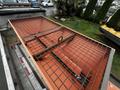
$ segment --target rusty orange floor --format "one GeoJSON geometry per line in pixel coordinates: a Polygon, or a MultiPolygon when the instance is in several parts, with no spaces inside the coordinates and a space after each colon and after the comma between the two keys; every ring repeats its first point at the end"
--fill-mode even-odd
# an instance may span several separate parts
{"type": "Polygon", "coordinates": [[[66,28],[56,24],[46,19],[41,17],[36,17],[38,18],[34,18],[15,20],[11,21],[12,25],[14,28],[15,32],[19,34],[23,41],[29,51],[33,56],[56,44],[60,42],[68,37],[72,36],[73,37],[69,40],[62,43],[56,47],[51,49],[50,50],[45,52],[44,56],[40,60],[36,60],[36,62],[43,74],[43,77],[45,77],[47,81],[44,83],[48,84],[48,88],[49,88],[49,84],[52,88],[49,89],[57,90],[57,89],[62,90],[98,90],[100,86],[102,79],[106,66],[109,57],[110,49],[106,47],[83,36],[76,33],[66,28]],[[67,67],[77,75],[79,76],[82,73],[89,80],[88,84],[84,87],[84,80],[81,84],[65,67],[65,66],[60,63],[51,53],[51,52],[58,56],[67,67]]]}

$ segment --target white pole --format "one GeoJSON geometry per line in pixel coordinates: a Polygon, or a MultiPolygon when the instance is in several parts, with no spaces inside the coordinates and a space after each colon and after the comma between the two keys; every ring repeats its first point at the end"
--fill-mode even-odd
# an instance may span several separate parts
{"type": "Polygon", "coordinates": [[[1,32],[0,35],[0,50],[2,58],[3,65],[5,73],[7,83],[8,89],[9,90],[15,90],[14,83],[13,85],[13,80],[11,74],[7,60],[5,51],[2,39],[1,32]]]}

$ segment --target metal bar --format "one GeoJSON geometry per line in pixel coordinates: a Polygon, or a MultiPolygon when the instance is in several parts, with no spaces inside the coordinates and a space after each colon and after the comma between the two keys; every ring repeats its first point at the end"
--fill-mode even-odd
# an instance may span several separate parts
{"type": "Polygon", "coordinates": [[[51,53],[56,60],[60,63],[61,63],[61,64],[70,74],[74,76],[77,80],[78,81],[85,87],[86,87],[89,82],[89,78],[88,80],[87,76],[85,76],[82,72],[79,77],[79,75],[78,75],[73,71],[63,62],[59,56],[58,56],[53,52],[51,52],[51,53]]]}
{"type": "Polygon", "coordinates": [[[39,76],[31,64],[28,60],[27,55],[26,57],[24,50],[23,52],[22,45],[21,47],[19,43],[18,45],[17,45],[21,53],[26,60],[32,71],[39,83],[42,88],[45,89],[46,87],[45,86],[39,77],[39,76]]]}
{"type": "MultiPolygon", "coordinates": [[[[16,55],[18,59],[19,65],[20,63],[21,68],[23,71],[26,78],[29,83],[29,85],[28,86],[33,89],[35,89],[35,88],[31,81],[30,76],[30,75],[32,72],[25,59],[20,51],[18,47],[18,45],[13,46],[15,47],[14,50],[16,55]],[[22,64],[21,62],[22,59],[22,64]],[[27,73],[26,71],[27,68],[27,73]],[[29,68],[29,69],[28,70],[28,68],[29,68]],[[29,73],[29,74],[28,75],[28,73],[29,73]]],[[[25,78],[24,77],[24,79],[25,79],[25,78]]],[[[23,85],[24,85],[24,84],[23,83],[23,85]]]]}
{"type": "Polygon", "coordinates": [[[46,36],[47,35],[58,31],[61,30],[62,27],[60,27],[50,30],[42,32],[39,32],[34,34],[30,36],[25,37],[24,39],[25,43],[30,42],[30,41],[35,40],[35,36],[38,37],[46,36]],[[28,38],[30,39],[27,39],[28,38]]]}
{"type": "Polygon", "coordinates": [[[110,54],[109,57],[105,71],[104,77],[103,78],[103,82],[101,84],[100,90],[108,89],[107,88],[107,86],[109,78],[112,65],[113,56],[115,52],[115,49],[111,48],[110,54]]]}
{"type": "Polygon", "coordinates": [[[36,36],[35,35],[35,39],[46,48],[48,47],[36,36]]]}
{"type": "MultiPolygon", "coordinates": [[[[52,51],[51,52],[52,56],[60,63],[61,63],[62,66],[72,75],[85,87],[86,87],[89,82],[89,80],[82,72],[80,73],[82,74],[78,75],[66,65],[63,61],[64,60],[60,60],[62,59],[58,56],[52,51]]],[[[47,45],[38,38],[36,37],[37,40],[46,48],[48,48],[47,45]]],[[[74,37],[73,37],[69,38],[69,39],[68,43],[73,40],[74,37]]]]}
{"type": "Polygon", "coordinates": [[[74,35],[71,35],[67,37],[63,40],[62,41],[55,44],[51,46],[46,48],[46,49],[42,51],[37,54],[33,55],[33,56],[36,60],[40,60],[38,59],[42,58],[43,54],[58,46],[65,42],[66,41],[70,42],[68,41],[72,39],[70,38],[72,38],[77,34],[72,34],[74,35]]]}

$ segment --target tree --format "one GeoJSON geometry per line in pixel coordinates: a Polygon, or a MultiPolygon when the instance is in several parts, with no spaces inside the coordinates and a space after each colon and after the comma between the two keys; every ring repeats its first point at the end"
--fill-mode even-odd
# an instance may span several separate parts
{"type": "Polygon", "coordinates": [[[86,0],[74,0],[75,2],[74,1],[74,6],[76,14],[76,16],[80,17],[83,13],[83,10],[85,7],[86,0]]]}
{"type": "Polygon", "coordinates": [[[84,16],[82,16],[86,19],[90,19],[91,15],[92,16],[94,8],[95,8],[97,1],[98,0],[90,0],[88,4],[84,13],[84,16]]]}
{"type": "Polygon", "coordinates": [[[108,11],[111,5],[114,0],[106,0],[105,2],[97,14],[95,20],[96,18],[97,23],[98,22],[104,19],[106,15],[106,14],[108,11]]]}
{"type": "Polygon", "coordinates": [[[56,6],[57,8],[58,14],[57,12],[58,16],[62,17],[60,16],[63,16],[71,15],[71,12],[75,10],[73,10],[74,5],[73,0],[57,0],[56,6]]]}
{"type": "Polygon", "coordinates": [[[118,10],[117,11],[113,16],[112,16],[110,20],[107,24],[108,27],[112,27],[116,30],[119,30],[120,32],[120,9],[118,10]]]}
{"type": "Polygon", "coordinates": [[[74,4],[74,0],[66,0],[66,4],[65,4],[67,16],[71,16],[75,15],[75,9],[74,4]]]}
{"type": "Polygon", "coordinates": [[[56,4],[58,11],[58,16],[72,16],[76,15],[80,16],[81,12],[82,14],[84,3],[85,5],[85,0],[58,0],[56,4]]]}
{"type": "Polygon", "coordinates": [[[65,15],[66,8],[65,7],[65,1],[61,0],[57,0],[56,4],[57,10],[57,14],[60,18],[61,17],[65,15]]]}

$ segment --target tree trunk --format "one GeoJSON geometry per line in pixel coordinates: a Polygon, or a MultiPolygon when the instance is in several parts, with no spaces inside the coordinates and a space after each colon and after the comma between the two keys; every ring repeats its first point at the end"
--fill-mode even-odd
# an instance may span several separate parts
{"type": "Polygon", "coordinates": [[[84,13],[84,16],[82,16],[86,19],[90,19],[91,15],[92,16],[94,8],[95,8],[97,1],[98,0],[90,0],[88,4],[84,13]]]}
{"type": "Polygon", "coordinates": [[[104,19],[111,5],[114,0],[106,0],[102,7],[101,8],[98,12],[95,19],[96,19],[96,22],[98,22],[104,19]]]}
{"type": "Polygon", "coordinates": [[[85,7],[85,0],[75,0],[74,6],[76,11],[74,12],[76,12],[76,16],[81,17],[82,13],[83,15],[83,10],[85,7]]]}
{"type": "Polygon", "coordinates": [[[56,4],[57,10],[57,14],[60,18],[66,15],[67,11],[66,13],[67,10],[66,9],[66,0],[62,1],[64,0],[58,0],[56,4]]]}
{"type": "Polygon", "coordinates": [[[116,30],[120,30],[120,8],[112,17],[108,23],[107,22],[108,27],[111,27],[115,29],[116,30]]]}

